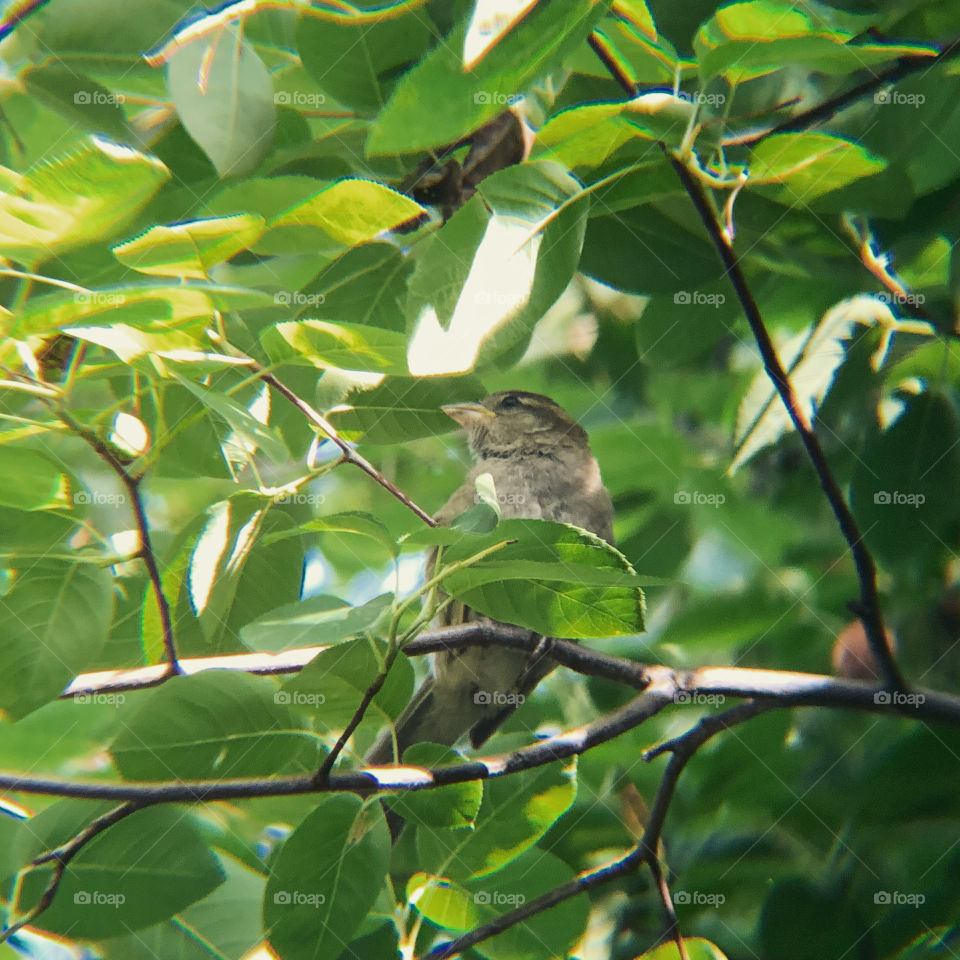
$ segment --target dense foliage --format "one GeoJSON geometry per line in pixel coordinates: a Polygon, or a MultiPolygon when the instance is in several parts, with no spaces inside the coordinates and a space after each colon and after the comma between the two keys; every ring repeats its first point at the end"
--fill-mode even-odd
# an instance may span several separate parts
{"type": "MultiPolygon", "coordinates": [[[[766,372],[744,309],[755,303],[874,561],[883,615],[909,682],[949,692],[960,674],[960,352],[960,76],[958,0],[696,3],[632,0],[272,4],[242,3],[199,17],[188,0],[53,0],[15,24],[22,3],[8,5],[0,89],[0,693],[2,773],[101,784],[244,778],[256,795],[191,805],[151,802],[100,824],[117,803],[54,787],[8,792],[12,816],[0,818],[1,898],[12,923],[36,906],[55,869],[34,859],[96,827],[71,853],[52,902],[10,941],[40,957],[40,932],[86,942],[103,958],[237,958],[267,941],[283,960],[417,956],[625,853],[639,841],[667,762],[641,753],[733,703],[697,692],[585,753],[502,777],[407,793],[389,802],[414,825],[393,848],[379,800],[347,791],[276,796],[271,783],[318,770],[386,665],[386,678],[328,773],[349,774],[384,723],[401,712],[426,662],[397,649],[430,625],[420,599],[424,551],[441,543],[449,591],[490,615],[631,660],[687,670],[710,664],[829,674],[833,656],[862,652],[862,577],[805,448],[766,372]],[[514,387],[550,394],[585,425],[615,504],[617,550],[571,528],[528,521],[496,526],[496,491],[485,488],[457,531],[432,531],[387,480],[429,515],[461,484],[469,456],[440,405],[514,387]],[[205,657],[325,648],[299,673],[257,677],[243,664],[123,690],[87,678],[78,697],[60,697],[78,674],[205,657]],[[736,293],[704,219],[724,229],[747,286],[736,293]]],[[[713,738],[691,758],[674,794],[659,849],[690,957],[912,958],[949,954],[960,905],[960,735],[953,725],[818,707],[770,711],[713,738]]],[[[463,954],[491,958],[632,958],[658,947],[669,925],[651,874],[640,869],[529,917],[463,954]]],[[[623,706],[638,691],[559,668],[483,751],[507,755],[541,735],[575,728],[623,706]]],[[[409,761],[436,768],[461,759],[448,749],[420,744],[409,761]]]]}

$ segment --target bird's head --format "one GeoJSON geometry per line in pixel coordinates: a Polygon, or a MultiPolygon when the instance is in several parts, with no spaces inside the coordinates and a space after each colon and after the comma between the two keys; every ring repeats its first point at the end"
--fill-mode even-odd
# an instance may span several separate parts
{"type": "Polygon", "coordinates": [[[478,459],[518,456],[555,456],[564,448],[587,448],[587,435],[581,426],[554,401],[545,396],[520,390],[509,390],[491,394],[478,403],[459,403],[443,406],[443,410],[465,429],[472,450],[478,459]]]}

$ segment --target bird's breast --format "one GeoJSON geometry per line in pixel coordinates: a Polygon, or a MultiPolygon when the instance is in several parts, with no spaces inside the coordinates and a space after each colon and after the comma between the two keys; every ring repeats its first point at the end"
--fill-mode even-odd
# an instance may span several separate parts
{"type": "Polygon", "coordinates": [[[561,456],[556,458],[543,456],[484,460],[475,467],[475,474],[490,473],[493,479],[501,514],[504,519],[543,519],[574,524],[609,538],[608,500],[602,486],[596,461],[589,455],[585,457],[561,456]]]}

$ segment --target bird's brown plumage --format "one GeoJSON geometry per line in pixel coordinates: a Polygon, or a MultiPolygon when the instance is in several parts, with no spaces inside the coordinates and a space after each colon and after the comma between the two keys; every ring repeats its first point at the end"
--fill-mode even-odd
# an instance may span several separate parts
{"type": "MultiPolygon", "coordinates": [[[[583,428],[549,397],[520,390],[493,393],[477,404],[455,404],[443,409],[464,428],[475,462],[464,482],[434,516],[446,526],[476,503],[476,480],[482,474],[491,474],[503,519],[543,519],[575,524],[612,543],[612,506],[583,428]]],[[[437,654],[433,659],[433,674],[425,681],[394,726],[399,755],[411,744],[426,740],[451,745],[468,730],[474,748],[486,740],[553,666],[547,657],[532,662],[529,654],[490,645],[437,654]]],[[[385,763],[394,758],[393,735],[387,729],[367,755],[368,763],[385,763]]],[[[473,611],[456,602],[446,608],[438,626],[479,619],[473,611]]]]}

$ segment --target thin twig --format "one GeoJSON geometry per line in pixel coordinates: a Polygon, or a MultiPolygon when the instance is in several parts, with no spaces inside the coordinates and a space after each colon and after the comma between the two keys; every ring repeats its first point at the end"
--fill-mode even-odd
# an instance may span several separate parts
{"type": "Polygon", "coordinates": [[[38,902],[22,917],[6,929],[0,932],[0,943],[5,942],[25,926],[34,923],[39,916],[49,908],[60,885],[67,866],[86,844],[110,827],[131,814],[144,807],[143,802],[131,801],[116,807],[92,821],[85,828],[64,844],[39,856],[32,861],[27,869],[31,869],[52,861],[54,865],[51,877],[38,902]]]}
{"type": "Polygon", "coordinates": [[[898,82],[915,73],[945,61],[960,53],[960,38],[956,38],[945,46],[935,56],[912,56],[899,59],[891,67],[845,91],[840,93],[765,130],[737,139],[738,144],[751,145],[777,133],[798,132],[829,120],[841,110],[884,86],[898,82]]]}
{"type": "Polygon", "coordinates": [[[224,341],[220,342],[228,353],[240,359],[255,372],[258,378],[272,387],[292,404],[340,450],[343,462],[350,463],[358,467],[420,518],[428,526],[434,527],[438,524],[433,518],[345,441],[341,438],[334,427],[321,414],[254,359],[243,354],[224,341]]]}
{"type": "Polygon", "coordinates": [[[162,580],[150,537],[149,526],[140,493],[141,476],[132,475],[106,443],[94,432],[73,419],[74,418],[63,409],[57,411],[57,416],[68,428],[82,438],[107,465],[115,472],[128,493],[138,533],[139,545],[138,555],[144,562],[159,611],[162,639],[167,659],[166,677],[175,676],[181,673],[178,663],[173,627],[169,604],[163,588],[162,580]]]}
{"type": "Polygon", "coordinates": [[[446,960],[459,954],[471,947],[500,933],[512,926],[580,894],[635,872],[643,860],[639,847],[634,847],[628,854],[599,868],[582,874],[573,880],[546,893],[478,928],[426,954],[424,960],[446,960]]]}
{"type": "Polygon", "coordinates": [[[833,475],[812,425],[800,404],[774,346],[736,255],[729,244],[702,187],[683,162],[665,145],[660,145],[694,205],[721,260],[738,297],[759,348],[765,369],[780,396],[799,435],[852,553],[860,585],[860,597],[857,611],[864,625],[869,645],[886,686],[895,690],[905,689],[905,683],[887,643],[876,583],[876,566],[838,484],[833,475]]]}
{"type": "Polygon", "coordinates": [[[629,98],[637,96],[637,86],[611,55],[604,45],[602,40],[596,31],[592,31],[588,38],[588,44],[596,55],[601,61],[614,80],[620,85],[629,98]]]}

